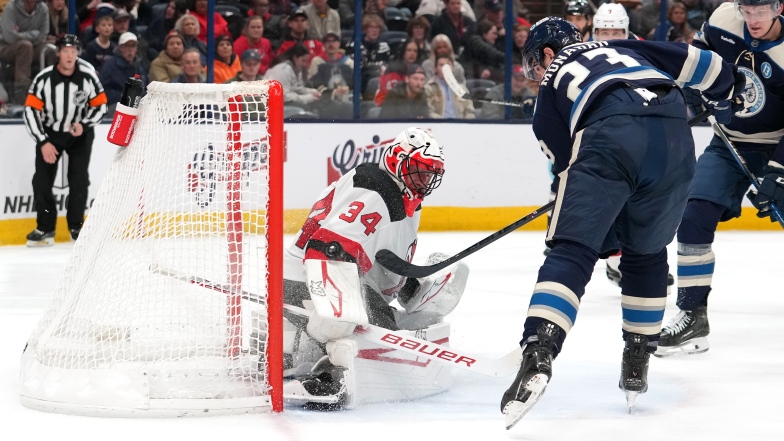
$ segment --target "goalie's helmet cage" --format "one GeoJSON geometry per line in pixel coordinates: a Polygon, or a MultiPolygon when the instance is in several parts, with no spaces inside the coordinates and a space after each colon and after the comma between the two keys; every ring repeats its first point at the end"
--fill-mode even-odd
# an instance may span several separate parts
{"type": "Polygon", "coordinates": [[[625,34],[624,38],[628,38],[629,18],[625,8],[622,4],[606,3],[600,6],[597,10],[593,20],[593,33],[596,34],[596,29],[620,29],[624,30],[625,34]]]}
{"type": "Polygon", "coordinates": [[[547,17],[535,23],[531,29],[528,37],[522,50],[522,61],[525,76],[529,79],[539,81],[534,72],[534,67],[542,65],[544,58],[544,48],[551,48],[556,55],[563,47],[572,44],[582,42],[582,36],[580,30],[573,24],[559,17],[547,17]]]}
{"type": "Polygon", "coordinates": [[[444,171],[444,159],[442,149],[429,130],[417,128],[408,128],[398,135],[395,139],[385,150],[380,166],[389,174],[396,179],[414,196],[424,198],[440,185],[444,171]]]}
{"type": "Polygon", "coordinates": [[[279,82],[258,81],[219,85],[151,84],[141,103],[137,129],[129,147],[118,150],[109,168],[51,302],[29,340],[21,360],[20,399],[26,406],[46,411],[107,416],[175,416],[243,413],[282,409],[282,241],[283,97],[279,82]]]}

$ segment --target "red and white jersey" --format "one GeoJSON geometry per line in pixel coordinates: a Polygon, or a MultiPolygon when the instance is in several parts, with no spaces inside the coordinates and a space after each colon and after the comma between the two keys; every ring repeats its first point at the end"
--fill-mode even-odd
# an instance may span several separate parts
{"type": "Polygon", "coordinates": [[[334,260],[349,261],[357,264],[362,275],[362,282],[383,295],[387,302],[391,302],[407,279],[390,272],[375,262],[375,255],[378,250],[387,249],[410,262],[415,252],[420,216],[419,207],[407,214],[405,199],[397,182],[376,164],[368,163],[358,166],[325,189],[313,207],[296,240],[286,250],[284,256],[284,279],[305,282],[304,259],[334,260]],[[327,257],[327,248],[333,243],[338,243],[342,249],[342,255],[327,257]]]}

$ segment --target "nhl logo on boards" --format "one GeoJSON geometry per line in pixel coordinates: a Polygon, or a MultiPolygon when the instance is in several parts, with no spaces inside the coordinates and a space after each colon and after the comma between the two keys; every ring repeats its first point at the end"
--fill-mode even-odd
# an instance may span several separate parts
{"type": "Polygon", "coordinates": [[[751,70],[745,67],[740,67],[737,69],[746,76],[746,84],[743,91],[744,103],[745,108],[734,115],[743,118],[754,116],[761,111],[765,104],[766,97],[764,87],[758,76],[751,70]]]}

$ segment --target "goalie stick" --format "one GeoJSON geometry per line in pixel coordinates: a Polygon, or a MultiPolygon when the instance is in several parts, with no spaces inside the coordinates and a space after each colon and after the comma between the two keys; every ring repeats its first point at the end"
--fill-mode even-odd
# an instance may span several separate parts
{"type": "MultiPolygon", "coordinates": [[[[535,210],[531,213],[454,255],[447,259],[436,264],[422,266],[413,264],[402,259],[388,249],[381,249],[375,255],[377,262],[393,273],[410,278],[420,278],[429,276],[478,251],[535,219],[551,209],[556,201],[552,201],[547,204],[535,210]]],[[[691,127],[704,121],[710,116],[710,110],[705,110],[689,120],[687,124],[691,127]]]]}
{"type": "MultiPolygon", "coordinates": [[[[745,160],[739,153],[737,149],[729,139],[724,131],[712,115],[709,118],[715,133],[721,138],[731,153],[737,163],[749,179],[756,190],[759,190],[760,183],[748,167],[745,160]]],[[[775,204],[771,203],[769,206],[772,212],[773,218],[784,228],[784,218],[779,208],[775,204]]]]}
{"type": "Polygon", "coordinates": [[[470,92],[462,85],[457,80],[451,68],[448,64],[442,65],[442,73],[445,81],[450,89],[460,98],[486,103],[506,106],[524,108],[525,104],[519,102],[474,98],[470,96],[470,92]]]}
{"type": "MultiPolygon", "coordinates": [[[[517,372],[522,358],[522,349],[517,347],[502,357],[494,359],[472,354],[453,348],[438,344],[395,331],[368,324],[357,325],[353,333],[356,337],[384,346],[412,354],[425,359],[487,376],[500,377],[507,377],[517,372]]],[[[216,283],[200,277],[189,275],[183,272],[161,266],[153,263],[149,268],[151,272],[169,277],[221,293],[231,293],[231,287],[227,284],[216,283]]],[[[295,314],[308,317],[312,311],[291,305],[284,305],[285,309],[295,314]]],[[[264,303],[261,297],[252,293],[241,291],[241,298],[254,303],[264,303]]]]}

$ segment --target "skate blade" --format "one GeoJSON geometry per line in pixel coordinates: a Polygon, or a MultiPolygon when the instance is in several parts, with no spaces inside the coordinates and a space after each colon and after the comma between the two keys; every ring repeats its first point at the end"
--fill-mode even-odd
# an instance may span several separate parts
{"type": "Polygon", "coordinates": [[[326,404],[337,404],[340,400],[340,394],[320,396],[312,395],[304,388],[299,380],[291,380],[284,383],[283,393],[284,401],[304,404],[308,402],[326,404]]]}
{"type": "Polygon", "coordinates": [[[53,238],[48,238],[40,241],[34,241],[28,240],[26,244],[27,247],[46,247],[53,246],[55,242],[53,238]]]}
{"type": "Polygon", "coordinates": [[[506,416],[505,421],[506,429],[509,430],[519,422],[522,418],[534,405],[542,396],[550,378],[545,374],[540,373],[535,375],[526,383],[525,388],[530,394],[525,402],[518,401],[514,400],[509,402],[504,408],[503,413],[506,416]]]}
{"type": "Polygon", "coordinates": [[[658,346],[657,350],[653,355],[659,358],[681,355],[691,355],[703,353],[709,350],[709,345],[706,337],[701,337],[689,341],[681,345],[669,347],[658,346]]]}
{"type": "Polygon", "coordinates": [[[640,392],[632,391],[625,391],[627,403],[628,411],[629,414],[632,414],[636,399],[640,392]]]}

